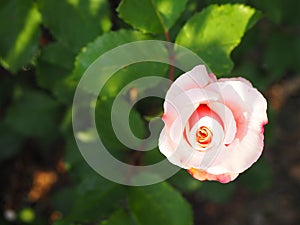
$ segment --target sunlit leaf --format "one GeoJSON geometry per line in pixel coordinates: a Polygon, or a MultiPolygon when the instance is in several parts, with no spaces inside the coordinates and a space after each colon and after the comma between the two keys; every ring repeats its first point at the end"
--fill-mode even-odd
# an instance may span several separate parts
{"type": "MultiPolygon", "coordinates": [[[[93,42],[88,45],[78,56],[76,61],[75,66],[74,72],[72,76],[73,79],[78,82],[88,67],[99,57],[108,51],[121,45],[132,42],[151,39],[151,36],[143,34],[139,32],[135,31],[124,30],[120,30],[116,32],[110,32],[103,35],[99,37],[93,42]]],[[[100,93],[102,97],[115,97],[124,86],[130,82],[135,80],[146,76],[166,76],[168,67],[168,65],[159,63],[151,62],[142,62],[140,63],[136,63],[121,69],[110,78],[103,88],[100,93]]],[[[127,56],[125,52],[122,53],[124,54],[120,54],[120,58],[126,58],[127,56]]],[[[139,92],[142,87],[137,87],[139,92]]],[[[148,84],[149,87],[156,84],[148,84]]],[[[117,59],[111,59],[112,62],[117,59]]],[[[141,54],[141,53],[137,51],[137,54],[141,54]]]]}
{"type": "Polygon", "coordinates": [[[111,26],[109,15],[108,4],[106,0],[88,0],[84,1],[78,0],[39,0],[38,2],[39,8],[42,14],[43,20],[45,24],[50,30],[57,40],[65,44],[69,48],[76,52],[86,43],[91,41],[103,32],[109,30],[111,26]]]}
{"type": "Polygon", "coordinates": [[[41,17],[33,1],[13,0],[2,0],[0,3],[0,28],[0,64],[11,72],[15,73],[30,62],[37,50],[38,44],[38,39],[40,34],[39,27],[41,21],[41,17]]]}
{"type": "Polygon", "coordinates": [[[187,0],[182,0],[178,1],[174,0],[123,0],[120,4],[117,10],[120,18],[131,25],[135,28],[142,30],[140,31],[155,33],[160,33],[167,32],[172,26],[178,18],[183,11],[185,7],[187,0]]]}
{"type": "Polygon", "coordinates": [[[230,73],[233,66],[233,63],[230,58],[231,51],[239,44],[250,23],[251,19],[255,14],[255,10],[247,6],[238,4],[234,5],[230,5],[211,5],[199,13],[195,14],[184,26],[176,38],[176,43],[192,50],[198,54],[208,65],[215,74],[222,75],[230,73]]]}

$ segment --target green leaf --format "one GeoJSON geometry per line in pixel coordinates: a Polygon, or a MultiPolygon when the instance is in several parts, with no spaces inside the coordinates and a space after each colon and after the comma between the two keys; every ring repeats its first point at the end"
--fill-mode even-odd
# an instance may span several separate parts
{"type": "MultiPolygon", "coordinates": [[[[106,52],[123,44],[136,41],[145,40],[151,39],[151,36],[143,34],[136,31],[120,30],[116,32],[110,32],[98,37],[95,41],[91,43],[85,48],[82,51],[78,56],[75,63],[75,68],[72,77],[77,83],[86,70],[95,60],[106,52]]],[[[166,76],[168,67],[166,64],[151,62],[142,62],[133,64],[125,68],[123,68],[111,77],[105,85],[101,93],[101,97],[115,97],[124,86],[130,82],[137,79],[146,76],[166,76]]],[[[148,84],[151,86],[156,84],[148,84]]]]}
{"type": "Polygon", "coordinates": [[[71,104],[77,83],[70,79],[70,75],[73,69],[75,57],[76,55],[68,48],[59,42],[49,44],[47,47],[42,48],[41,55],[38,60],[36,69],[37,71],[37,81],[40,87],[42,87],[50,91],[62,102],[67,104],[71,104]]]}
{"type": "Polygon", "coordinates": [[[18,92],[12,104],[8,109],[6,113],[5,123],[12,128],[21,134],[32,137],[52,137],[53,135],[57,135],[57,127],[59,115],[58,106],[56,102],[50,97],[44,93],[39,91],[28,90],[22,89],[18,89],[17,92],[18,92]]]}
{"type": "Polygon", "coordinates": [[[88,0],[84,1],[74,0],[39,0],[38,2],[40,10],[42,14],[45,25],[49,28],[53,35],[61,42],[65,44],[69,48],[76,52],[85,44],[91,41],[103,32],[107,31],[111,28],[111,23],[109,19],[109,7],[106,0],[88,0]]]}
{"type": "Polygon", "coordinates": [[[143,155],[143,163],[146,165],[152,165],[159,162],[163,160],[165,160],[165,156],[162,154],[158,148],[155,148],[149,151],[146,151],[142,153],[143,155]]]}
{"type": "Polygon", "coordinates": [[[139,224],[146,225],[166,225],[164,224],[173,225],[189,225],[193,224],[192,210],[190,206],[182,197],[178,192],[165,182],[153,185],[142,187],[131,187],[129,190],[129,206],[134,216],[139,224]]]}
{"type": "Polygon", "coordinates": [[[139,29],[144,32],[157,33],[161,33],[166,32],[174,25],[175,21],[179,18],[180,14],[184,11],[187,0],[175,1],[177,0],[123,0],[120,4],[117,9],[120,18],[135,28],[139,29]]]}
{"type": "MultiPolygon", "coordinates": [[[[124,100],[118,101],[119,106],[124,110],[122,111],[111,111],[111,107],[113,103],[113,99],[98,101],[96,108],[96,123],[99,135],[106,148],[110,150],[112,154],[119,158],[123,158],[125,152],[120,150],[128,149],[117,139],[115,132],[112,126],[111,118],[111,114],[113,114],[116,121],[114,121],[118,126],[118,131],[122,134],[131,136],[124,128],[129,126],[132,132],[132,134],[139,138],[143,138],[146,132],[146,128],[144,123],[141,117],[137,111],[133,108],[131,111],[129,119],[124,120],[122,116],[117,115],[124,113],[122,112],[130,110],[130,104],[124,100]]],[[[137,143],[131,143],[138,147],[140,145],[137,143]]]]}
{"type": "MultiPolygon", "coordinates": [[[[102,177],[90,168],[88,169],[87,163],[85,162],[86,167],[84,170],[84,174],[78,179],[73,179],[72,186],[67,186],[54,193],[51,198],[53,206],[62,213],[62,218],[59,223],[71,224],[73,222],[95,222],[103,219],[120,207],[125,199],[126,193],[124,186],[119,185],[108,180],[102,177]]],[[[74,171],[69,174],[74,176],[74,171]]]]}
{"type": "Polygon", "coordinates": [[[101,222],[99,225],[134,225],[137,223],[134,223],[132,219],[128,213],[123,210],[119,210],[115,212],[106,220],[101,222]]]}
{"type": "Polygon", "coordinates": [[[90,43],[84,48],[82,50],[76,59],[74,72],[73,75],[75,80],[79,81],[83,74],[93,61],[94,61],[100,56],[106,52],[114,48],[119,46],[130,42],[150,39],[151,37],[136,31],[122,30],[122,29],[118,31],[106,33],[100,36],[94,41],[90,43]]]}
{"type": "Polygon", "coordinates": [[[46,47],[42,48],[41,54],[38,61],[37,68],[37,78],[38,84],[42,87],[52,91],[57,84],[67,77],[72,71],[75,58],[75,54],[63,45],[56,42],[57,43],[52,43],[46,47]]]}
{"type": "Polygon", "coordinates": [[[229,74],[233,66],[233,63],[230,58],[231,51],[239,44],[251,21],[251,25],[254,22],[250,19],[255,15],[255,10],[244,5],[239,4],[231,5],[227,4],[222,6],[214,5],[209,6],[199,13],[195,14],[184,26],[176,38],[176,44],[178,44],[188,48],[197,53],[208,65],[213,72],[218,75],[229,74]]]}
{"type": "Polygon", "coordinates": [[[201,188],[199,189],[198,193],[204,198],[210,201],[218,203],[225,203],[229,201],[232,197],[234,193],[235,189],[235,183],[222,184],[218,182],[203,182],[203,184],[201,188]]]}
{"type": "Polygon", "coordinates": [[[1,26],[0,33],[0,64],[11,72],[15,73],[24,66],[26,66],[30,62],[37,50],[38,46],[38,39],[40,34],[39,27],[41,21],[41,17],[33,1],[27,0],[2,0],[0,3],[0,28],[1,26]]]}
{"type": "Polygon", "coordinates": [[[77,222],[78,221],[82,222],[89,221],[87,222],[96,221],[102,219],[118,208],[122,202],[125,197],[125,191],[124,186],[119,185],[111,182],[99,176],[98,174],[94,173],[94,176],[87,176],[78,187],[76,193],[74,197],[74,202],[70,205],[71,209],[69,213],[66,218],[67,221],[77,222]]]}

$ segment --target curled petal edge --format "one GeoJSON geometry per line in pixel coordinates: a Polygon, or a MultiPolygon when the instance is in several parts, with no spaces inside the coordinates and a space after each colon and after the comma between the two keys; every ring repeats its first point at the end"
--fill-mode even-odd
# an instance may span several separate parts
{"type": "Polygon", "coordinates": [[[212,180],[218,181],[221,183],[227,183],[232,181],[236,179],[239,174],[240,173],[231,173],[217,174],[219,175],[212,174],[200,169],[199,169],[192,168],[187,170],[194,178],[199,180],[202,181],[207,181],[205,180],[214,181],[212,180]]]}

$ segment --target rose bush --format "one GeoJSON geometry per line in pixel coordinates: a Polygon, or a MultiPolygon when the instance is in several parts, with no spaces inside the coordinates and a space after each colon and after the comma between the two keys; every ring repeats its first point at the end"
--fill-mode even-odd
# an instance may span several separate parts
{"type": "Polygon", "coordinates": [[[172,84],[166,95],[164,106],[164,113],[162,118],[165,124],[159,139],[159,146],[160,150],[168,159],[172,163],[187,170],[195,178],[201,180],[216,180],[220,182],[225,183],[232,181],[241,173],[251,166],[260,156],[262,152],[264,144],[264,126],[268,121],[266,110],[267,106],[266,100],[260,92],[252,86],[250,82],[243,78],[225,78],[217,79],[214,74],[207,72],[205,66],[199,65],[181,76],[172,84]]]}

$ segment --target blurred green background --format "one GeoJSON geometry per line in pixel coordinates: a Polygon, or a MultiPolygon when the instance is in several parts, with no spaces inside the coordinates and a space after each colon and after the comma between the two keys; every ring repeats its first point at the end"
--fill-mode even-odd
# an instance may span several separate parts
{"type": "MultiPolygon", "coordinates": [[[[0,0],[0,175],[1,211],[0,224],[53,224],[142,225],[155,224],[159,225],[244,224],[264,224],[280,225],[300,223],[300,79],[300,35],[299,17],[300,1],[296,0],[177,0],[0,0]],[[203,182],[193,179],[184,169],[163,183],[143,187],[129,187],[113,183],[96,174],[81,157],[74,139],[71,122],[72,100],[75,89],[83,73],[94,60],[107,51],[124,43],[148,39],[169,41],[185,46],[198,54],[219,77],[244,76],[267,97],[269,122],[265,132],[265,151],[257,163],[231,183],[203,182]]],[[[170,71],[169,66],[145,63],[124,69],[111,79],[99,97],[96,113],[100,136],[113,155],[126,163],[145,165],[165,159],[157,149],[137,156],[135,152],[123,146],[114,135],[110,122],[110,108],[113,100],[124,85],[137,78],[153,74],[168,78],[170,71]]],[[[137,103],[132,111],[131,123],[133,132],[140,137],[148,136],[147,120],[162,113],[162,99],[148,98],[137,103]]],[[[176,70],[175,77],[179,76],[181,72],[176,70]]]]}

